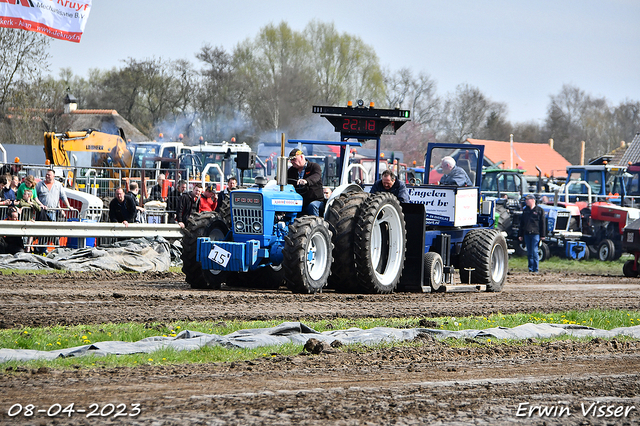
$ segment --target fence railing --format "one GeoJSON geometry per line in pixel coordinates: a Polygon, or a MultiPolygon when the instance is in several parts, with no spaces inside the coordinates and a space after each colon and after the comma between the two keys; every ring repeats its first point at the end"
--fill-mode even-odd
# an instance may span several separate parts
{"type": "Polygon", "coordinates": [[[51,215],[40,214],[29,208],[19,209],[18,221],[8,220],[8,212],[11,206],[0,206],[0,236],[17,236],[22,237],[26,252],[42,252],[61,247],[81,248],[87,246],[97,246],[114,243],[117,239],[161,236],[168,239],[179,239],[183,237],[180,228],[177,224],[167,223],[168,212],[160,207],[150,208],[141,213],[139,218],[140,223],[135,222],[126,227],[120,223],[108,223],[108,209],[104,209],[102,213],[107,219],[103,222],[78,217],[78,210],[63,208],[46,210],[51,215]]]}

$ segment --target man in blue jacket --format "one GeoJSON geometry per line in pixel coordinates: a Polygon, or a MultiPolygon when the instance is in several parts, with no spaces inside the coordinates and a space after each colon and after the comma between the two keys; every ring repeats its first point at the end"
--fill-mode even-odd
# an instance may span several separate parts
{"type": "Polygon", "coordinates": [[[402,203],[409,203],[410,199],[408,191],[404,182],[398,180],[392,172],[386,169],[381,175],[381,179],[375,182],[371,188],[370,193],[387,192],[394,194],[402,203]]]}
{"type": "Polygon", "coordinates": [[[440,185],[459,186],[473,186],[473,184],[469,178],[465,170],[460,167],[456,165],[456,161],[450,156],[447,156],[442,159],[441,164],[443,175],[440,181],[440,185]]]}

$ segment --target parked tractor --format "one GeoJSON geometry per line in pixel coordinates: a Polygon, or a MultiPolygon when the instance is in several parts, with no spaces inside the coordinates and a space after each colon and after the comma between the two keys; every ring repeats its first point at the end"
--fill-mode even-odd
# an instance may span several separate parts
{"type": "MultiPolygon", "coordinates": [[[[483,147],[472,147],[476,174],[475,186],[461,188],[428,184],[410,187],[411,202],[403,205],[390,193],[367,193],[359,185],[346,183],[349,170],[349,147],[353,140],[374,139],[380,151],[380,135],[393,134],[409,119],[409,111],[397,109],[377,109],[360,104],[356,107],[313,107],[313,112],[328,119],[340,135],[341,159],[338,172],[342,184],[335,189],[326,205],[324,217],[302,216],[302,198],[291,185],[286,185],[287,160],[284,156],[284,135],[277,165],[277,182],[257,178],[255,187],[231,192],[229,217],[215,213],[196,214],[189,220],[183,241],[183,269],[188,283],[194,288],[220,288],[221,284],[257,285],[275,288],[284,283],[293,292],[316,293],[327,287],[346,292],[390,293],[396,291],[444,291],[454,287],[454,272],[458,268],[462,283],[475,289],[501,292],[508,270],[507,246],[503,236],[493,228],[493,201],[480,202],[479,193],[480,182],[483,147]]],[[[426,154],[426,168],[460,146],[452,144],[430,144],[426,154]]],[[[376,177],[381,172],[376,164],[376,177]]]]}
{"type": "MultiPolygon", "coordinates": [[[[505,232],[508,246],[516,255],[523,256],[527,255],[524,243],[518,239],[519,226],[522,213],[524,196],[529,191],[529,185],[523,174],[524,170],[511,169],[483,169],[482,195],[488,199],[495,199],[496,205],[495,210],[496,214],[495,225],[496,229],[505,232]]],[[[571,229],[571,211],[564,207],[539,202],[540,207],[544,210],[547,223],[547,235],[541,242],[538,252],[540,261],[544,261],[555,255],[556,256],[571,259],[589,259],[586,244],[580,241],[581,233],[571,229]]]]}

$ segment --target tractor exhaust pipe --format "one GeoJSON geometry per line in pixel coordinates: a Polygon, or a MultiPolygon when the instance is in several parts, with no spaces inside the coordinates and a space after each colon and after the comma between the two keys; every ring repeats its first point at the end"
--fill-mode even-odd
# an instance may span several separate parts
{"type": "Polygon", "coordinates": [[[283,132],[281,135],[281,156],[277,158],[276,180],[278,185],[280,186],[280,190],[284,192],[284,187],[287,183],[287,174],[288,168],[287,159],[285,156],[285,135],[283,132]]]}

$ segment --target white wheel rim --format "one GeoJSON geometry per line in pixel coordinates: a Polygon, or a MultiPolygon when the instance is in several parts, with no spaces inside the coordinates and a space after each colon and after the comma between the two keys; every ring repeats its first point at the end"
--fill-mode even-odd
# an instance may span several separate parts
{"type": "Polygon", "coordinates": [[[311,279],[315,281],[319,280],[324,274],[326,270],[326,265],[328,254],[328,248],[326,240],[321,233],[317,232],[311,236],[307,250],[307,270],[311,279]]]}
{"type": "Polygon", "coordinates": [[[504,275],[505,271],[505,253],[502,245],[498,244],[499,245],[495,245],[491,254],[491,263],[492,267],[491,276],[493,282],[497,282],[501,281],[504,275]]]}
{"type": "Polygon", "coordinates": [[[373,268],[377,279],[382,285],[389,285],[394,281],[401,267],[404,253],[404,237],[402,233],[402,222],[397,210],[392,205],[385,205],[378,213],[377,217],[373,225],[370,250],[373,268]],[[379,273],[378,268],[382,254],[382,236],[381,225],[387,224],[389,231],[389,246],[387,264],[384,273],[379,273]]]}
{"type": "Polygon", "coordinates": [[[433,267],[433,271],[432,275],[434,283],[436,285],[441,283],[442,282],[443,270],[443,265],[441,262],[435,261],[433,267]]]}

